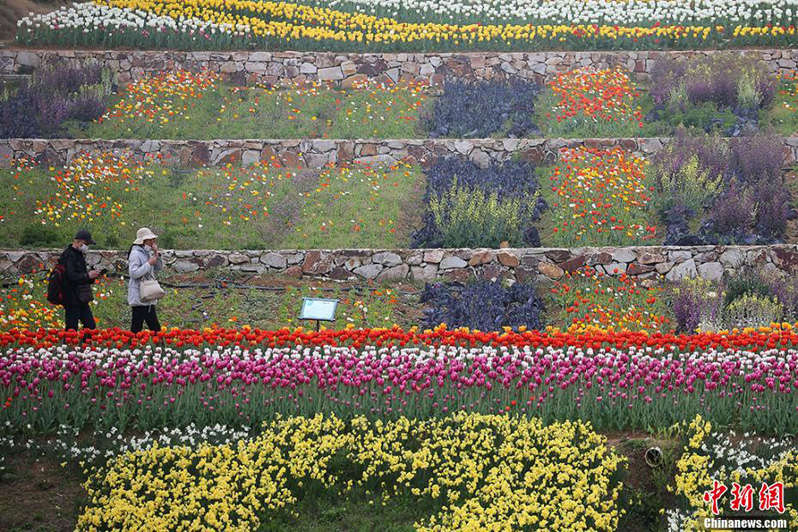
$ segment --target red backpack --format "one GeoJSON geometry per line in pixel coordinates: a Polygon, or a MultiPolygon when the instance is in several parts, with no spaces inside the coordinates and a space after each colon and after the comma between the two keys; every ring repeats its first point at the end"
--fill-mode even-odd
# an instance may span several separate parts
{"type": "Polygon", "coordinates": [[[60,262],[54,266],[50,273],[48,281],[47,299],[51,304],[58,305],[63,305],[64,300],[63,289],[65,274],[65,266],[60,262]]]}

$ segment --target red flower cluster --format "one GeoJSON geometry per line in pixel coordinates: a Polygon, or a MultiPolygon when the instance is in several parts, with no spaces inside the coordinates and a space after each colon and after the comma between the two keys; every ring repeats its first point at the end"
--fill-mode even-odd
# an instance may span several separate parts
{"type": "Polygon", "coordinates": [[[119,348],[138,347],[150,344],[163,344],[175,347],[198,347],[255,346],[274,347],[300,345],[317,346],[353,346],[357,348],[367,345],[386,346],[427,345],[444,345],[470,347],[486,345],[497,347],[512,346],[539,348],[561,348],[566,346],[587,349],[638,347],[692,349],[743,349],[757,351],[798,346],[798,333],[789,325],[723,333],[708,332],[690,335],[620,331],[589,330],[584,333],[532,331],[484,332],[461,329],[448,330],[443,324],[434,330],[417,331],[413,329],[405,331],[398,327],[387,329],[353,329],[313,331],[283,329],[274,331],[245,328],[240,329],[170,330],[158,333],[144,331],[135,334],[125,330],[115,328],[92,331],[39,330],[35,331],[14,329],[0,334],[0,348],[19,346],[45,348],[60,344],[100,348],[114,347],[119,348]]]}

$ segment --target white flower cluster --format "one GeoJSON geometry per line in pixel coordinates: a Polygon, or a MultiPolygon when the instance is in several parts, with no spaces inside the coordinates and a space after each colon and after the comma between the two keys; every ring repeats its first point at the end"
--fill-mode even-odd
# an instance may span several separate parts
{"type": "Polygon", "coordinates": [[[700,449],[713,458],[713,463],[720,478],[727,478],[731,472],[739,472],[743,479],[747,477],[746,470],[760,470],[765,469],[776,463],[780,462],[795,450],[797,442],[795,438],[788,436],[777,438],[757,438],[748,433],[739,438],[733,430],[728,433],[714,434],[715,438],[709,444],[703,443],[700,449]]]}
{"type": "MultiPolygon", "coordinates": [[[[114,427],[105,433],[95,433],[91,439],[95,444],[85,443],[85,438],[79,438],[79,430],[64,425],[60,425],[56,437],[43,441],[39,439],[30,439],[18,440],[12,437],[0,437],[0,449],[23,449],[27,452],[55,455],[58,460],[74,462],[78,461],[88,465],[100,465],[113,457],[132,452],[148,450],[157,444],[161,447],[176,446],[186,446],[194,448],[206,443],[215,445],[232,444],[252,436],[251,428],[246,426],[232,427],[217,424],[199,429],[193,424],[182,428],[165,428],[161,430],[147,431],[140,436],[124,436],[114,427]]],[[[0,473],[3,469],[2,464],[3,456],[0,452],[0,473]]]]}
{"type": "Polygon", "coordinates": [[[619,0],[450,0],[443,2],[436,0],[314,0],[315,5],[334,9],[395,17],[401,20],[408,16],[416,18],[442,18],[452,22],[471,19],[475,22],[538,22],[557,25],[564,24],[648,25],[658,21],[664,24],[691,24],[701,21],[715,23],[725,21],[735,24],[751,21],[757,25],[769,23],[776,24],[791,20],[798,15],[798,0],[736,0],[732,2],[725,0],[619,0]]]}
{"type": "MultiPolygon", "coordinates": [[[[436,0],[310,0],[310,5],[336,10],[391,17],[403,21],[458,23],[527,23],[556,25],[597,24],[627,26],[648,26],[656,22],[666,25],[698,25],[748,24],[755,26],[793,24],[798,14],[798,0],[740,0],[732,2],[720,0],[450,0],[443,2],[436,0]]],[[[242,35],[250,33],[248,26],[219,25],[191,18],[159,16],[147,11],[115,7],[87,2],[40,15],[31,14],[17,22],[21,29],[78,30],[83,32],[127,30],[148,31],[170,31],[179,33],[211,35],[215,34],[242,35]]]]}
{"type": "MultiPolygon", "coordinates": [[[[77,30],[86,33],[97,31],[113,32],[126,30],[151,33],[169,31],[176,33],[201,35],[232,34],[234,29],[232,24],[217,24],[193,18],[174,18],[167,16],[159,16],[149,11],[112,7],[89,2],[66,7],[44,14],[30,13],[28,17],[21,18],[17,24],[20,29],[36,30],[40,29],[53,30],[77,30]]],[[[250,27],[236,27],[239,32],[249,32],[250,27]]]]}
{"type": "MultiPolygon", "coordinates": [[[[410,359],[418,366],[427,368],[429,361],[459,360],[464,361],[482,360],[488,367],[505,364],[508,356],[525,368],[542,360],[564,359],[573,363],[581,361],[602,364],[617,357],[631,357],[632,364],[643,365],[672,366],[674,361],[691,364],[704,363],[718,367],[733,361],[733,368],[723,368],[727,373],[741,376],[757,368],[796,363],[798,359],[798,349],[773,348],[761,351],[709,348],[705,350],[681,351],[674,345],[663,347],[642,346],[587,348],[568,346],[564,347],[496,346],[485,345],[472,347],[445,345],[427,345],[412,347],[366,345],[362,347],[325,345],[289,345],[282,347],[252,347],[236,345],[225,347],[181,348],[147,345],[139,348],[93,347],[86,349],[60,344],[49,347],[8,347],[0,351],[0,361],[5,363],[4,371],[12,371],[24,367],[34,367],[55,362],[59,366],[79,361],[89,367],[108,369],[132,368],[143,363],[163,367],[190,362],[215,360],[258,361],[279,363],[286,360],[326,360],[334,358],[373,359],[388,361],[395,359],[410,359]]],[[[241,370],[231,366],[218,369],[217,375],[241,370]]]]}

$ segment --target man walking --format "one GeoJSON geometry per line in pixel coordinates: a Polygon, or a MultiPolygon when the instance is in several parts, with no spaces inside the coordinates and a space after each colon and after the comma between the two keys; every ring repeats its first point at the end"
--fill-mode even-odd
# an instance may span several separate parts
{"type": "Polygon", "coordinates": [[[84,329],[96,329],[96,324],[89,304],[93,299],[92,283],[102,273],[98,270],[88,271],[86,264],[85,255],[91,245],[95,244],[89,231],[84,229],[77,232],[72,245],[66,248],[58,262],[64,266],[63,304],[65,311],[65,330],[77,330],[79,322],[83,324],[84,329]]]}

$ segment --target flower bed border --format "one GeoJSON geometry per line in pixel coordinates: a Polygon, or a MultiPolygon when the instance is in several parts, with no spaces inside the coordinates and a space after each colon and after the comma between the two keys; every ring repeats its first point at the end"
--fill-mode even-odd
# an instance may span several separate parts
{"type": "MultiPolygon", "coordinates": [[[[575,148],[583,146],[597,149],[606,149],[619,146],[642,155],[649,155],[660,151],[670,138],[653,138],[565,139],[559,138],[499,139],[320,139],[169,140],[122,139],[118,140],[72,139],[0,139],[0,167],[9,165],[12,159],[26,157],[42,164],[61,165],[69,164],[76,155],[88,152],[126,155],[136,159],[158,158],[163,164],[190,167],[220,167],[229,164],[252,164],[260,161],[277,162],[287,167],[320,168],[332,164],[348,163],[393,165],[399,162],[425,165],[434,164],[439,158],[451,156],[466,157],[483,168],[493,161],[500,162],[517,155],[523,160],[535,164],[553,164],[559,159],[562,148],[575,148]]],[[[784,165],[788,167],[798,162],[798,137],[787,137],[783,139],[784,165]]]]}
{"type": "MultiPolygon", "coordinates": [[[[642,77],[647,76],[656,60],[663,56],[688,56],[713,54],[716,50],[642,51],[579,51],[518,52],[380,53],[225,51],[216,52],[202,51],[192,52],[169,50],[136,51],[114,50],[70,50],[11,48],[0,51],[0,75],[30,73],[45,59],[60,59],[74,61],[93,59],[117,74],[119,82],[124,83],[164,69],[182,68],[193,70],[206,68],[239,83],[291,84],[313,81],[325,81],[346,85],[369,79],[384,81],[410,80],[440,83],[447,74],[467,79],[486,79],[519,77],[543,82],[552,75],[578,67],[591,66],[603,68],[619,65],[642,77]]],[[[798,49],[746,49],[722,51],[757,56],[766,62],[773,73],[782,73],[795,70],[798,65],[798,49]]]]}
{"type": "MultiPolygon", "coordinates": [[[[432,281],[438,278],[463,281],[473,278],[506,279],[520,282],[557,279],[585,265],[610,275],[626,274],[643,280],[664,277],[668,282],[695,276],[717,281],[726,272],[734,272],[746,267],[755,267],[767,273],[776,271],[795,272],[798,268],[798,245],[774,245],[770,246],[735,246],[579,248],[435,249],[418,249],[262,250],[217,251],[213,250],[164,250],[165,268],[174,273],[185,273],[217,268],[256,274],[278,274],[296,278],[349,279],[388,281],[407,280],[432,281]]],[[[52,267],[62,250],[27,251],[0,250],[0,273],[7,276],[22,275],[52,267]]],[[[107,268],[112,272],[126,273],[126,251],[89,251],[87,265],[107,268]]]]}

